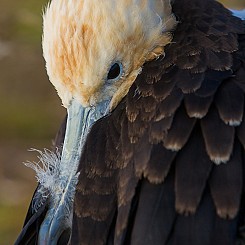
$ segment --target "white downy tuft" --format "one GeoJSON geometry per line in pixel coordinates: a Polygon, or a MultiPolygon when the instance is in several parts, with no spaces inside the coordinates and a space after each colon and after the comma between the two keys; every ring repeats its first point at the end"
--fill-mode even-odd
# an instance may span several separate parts
{"type": "Polygon", "coordinates": [[[37,181],[39,184],[39,186],[33,198],[32,205],[33,210],[36,212],[50,196],[54,196],[56,192],[60,182],[61,160],[61,155],[60,151],[57,147],[55,152],[51,151],[52,150],[44,149],[43,151],[35,149],[30,149],[30,151],[34,151],[39,153],[38,160],[40,161],[36,162],[32,162],[28,161],[24,163],[24,165],[33,169],[36,173],[36,177],[37,181]]]}

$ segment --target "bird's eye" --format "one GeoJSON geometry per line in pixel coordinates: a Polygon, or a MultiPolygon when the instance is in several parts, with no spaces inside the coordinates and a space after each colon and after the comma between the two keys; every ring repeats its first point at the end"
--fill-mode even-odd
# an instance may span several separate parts
{"type": "Polygon", "coordinates": [[[110,69],[107,76],[107,80],[116,80],[120,78],[122,74],[123,70],[122,64],[118,62],[117,62],[113,64],[110,69]]]}

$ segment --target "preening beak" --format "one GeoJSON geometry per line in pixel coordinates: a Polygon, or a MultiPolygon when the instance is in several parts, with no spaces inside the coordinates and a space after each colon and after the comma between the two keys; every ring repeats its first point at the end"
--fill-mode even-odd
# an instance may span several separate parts
{"type": "MultiPolygon", "coordinates": [[[[54,191],[50,194],[49,207],[48,211],[39,231],[38,245],[56,245],[61,237],[64,239],[69,240],[72,222],[73,205],[74,195],[79,173],[76,172],[79,164],[83,146],[93,123],[108,113],[109,101],[105,101],[99,104],[95,107],[90,107],[84,108],[74,99],[68,108],[68,116],[65,137],[59,169],[59,177],[54,187],[54,191]]],[[[63,240],[61,244],[65,244],[63,240]]]]}

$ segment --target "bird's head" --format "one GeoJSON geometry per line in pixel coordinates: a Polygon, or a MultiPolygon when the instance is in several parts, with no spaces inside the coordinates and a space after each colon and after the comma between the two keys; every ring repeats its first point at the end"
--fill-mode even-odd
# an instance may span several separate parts
{"type": "Polygon", "coordinates": [[[76,181],[74,181],[84,141],[93,123],[117,106],[126,94],[140,72],[145,62],[155,59],[164,54],[164,48],[172,39],[170,32],[176,25],[176,20],[172,12],[170,0],[52,0],[45,11],[43,29],[43,49],[46,66],[49,77],[56,89],[64,105],[68,111],[67,128],[62,153],[59,172],[61,181],[56,187],[52,187],[53,192],[49,210],[40,230],[39,244],[56,244],[62,232],[69,227],[71,223],[72,203],[67,203],[73,199],[76,181]]]}
{"type": "Polygon", "coordinates": [[[95,106],[101,102],[110,99],[110,108],[115,107],[125,95],[137,76],[141,71],[142,67],[145,62],[156,58],[164,53],[164,46],[172,41],[169,31],[172,30],[176,22],[171,10],[169,0],[123,0],[119,1],[113,0],[53,0],[47,8],[44,16],[43,41],[43,49],[47,70],[50,80],[56,88],[64,106],[68,107],[72,100],[75,99],[81,103],[84,107],[91,106],[95,106]]]}

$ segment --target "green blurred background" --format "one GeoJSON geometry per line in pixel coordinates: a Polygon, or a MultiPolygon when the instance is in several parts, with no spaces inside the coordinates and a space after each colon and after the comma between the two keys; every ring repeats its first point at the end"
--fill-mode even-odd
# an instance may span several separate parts
{"type": "MultiPolygon", "coordinates": [[[[26,151],[33,147],[38,149],[51,148],[53,139],[65,114],[65,110],[62,106],[56,92],[49,82],[45,70],[45,65],[42,57],[41,44],[42,11],[48,0],[41,0],[37,1],[31,0],[0,0],[0,7],[1,11],[0,20],[0,245],[12,245],[21,228],[31,197],[36,185],[35,176],[33,171],[25,167],[22,163],[28,160],[36,160],[36,153],[26,151]]],[[[231,0],[222,2],[233,8],[245,8],[245,0],[231,0]]]]}

